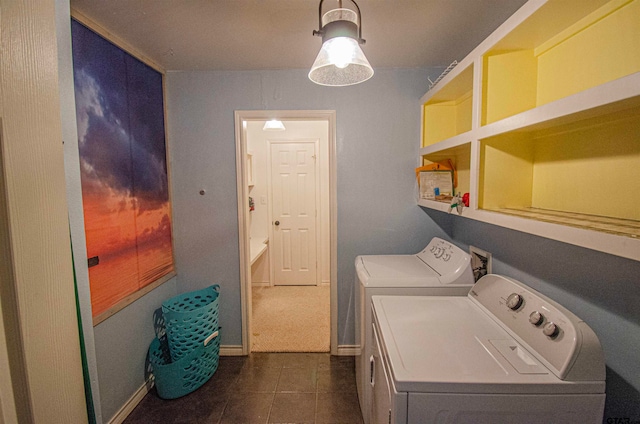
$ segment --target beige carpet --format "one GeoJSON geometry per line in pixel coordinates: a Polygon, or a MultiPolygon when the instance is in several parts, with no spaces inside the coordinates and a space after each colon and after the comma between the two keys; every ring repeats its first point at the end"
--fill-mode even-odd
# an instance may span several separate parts
{"type": "Polygon", "coordinates": [[[252,352],[330,352],[330,286],[290,286],[252,287],[252,352]]]}

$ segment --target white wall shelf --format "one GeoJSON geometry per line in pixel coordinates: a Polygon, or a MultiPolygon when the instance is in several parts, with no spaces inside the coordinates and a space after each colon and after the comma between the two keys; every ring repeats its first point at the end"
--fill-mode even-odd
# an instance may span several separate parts
{"type": "Polygon", "coordinates": [[[268,238],[263,238],[261,239],[250,239],[250,264],[252,265],[267,251],[268,245],[268,238]]]}
{"type": "MultiPolygon", "coordinates": [[[[586,0],[578,4],[561,0],[531,0],[526,4],[464,59],[421,99],[423,119],[419,164],[450,159],[458,166],[458,192],[470,192],[471,204],[461,212],[464,217],[640,261],[640,170],[640,54],[640,0],[586,0]],[[442,128],[438,128],[439,114],[443,114],[442,128]],[[606,64],[601,63],[601,56],[610,59],[606,64]],[[444,113],[441,104],[450,105],[444,113]],[[467,98],[473,108],[469,112],[467,98]]],[[[419,206],[445,212],[450,211],[450,204],[419,199],[419,206]]]]}
{"type": "Polygon", "coordinates": [[[431,155],[435,155],[444,150],[455,148],[471,142],[472,140],[477,138],[477,131],[472,130],[455,136],[442,141],[434,145],[425,146],[420,149],[420,156],[431,155]]]}
{"type": "Polygon", "coordinates": [[[475,138],[485,138],[512,131],[525,131],[540,130],[599,117],[633,108],[640,106],[640,71],[636,73],[620,78],[529,110],[493,123],[480,127],[475,134],[469,134],[475,138]]]}
{"type": "Polygon", "coordinates": [[[443,212],[447,212],[451,211],[450,204],[450,202],[443,202],[431,200],[423,199],[419,199],[418,202],[419,205],[425,207],[432,209],[441,211],[443,212]]]}

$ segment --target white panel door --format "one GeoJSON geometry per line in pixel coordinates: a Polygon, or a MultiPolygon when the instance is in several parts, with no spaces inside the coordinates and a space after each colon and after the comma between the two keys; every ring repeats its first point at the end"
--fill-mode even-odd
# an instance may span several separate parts
{"type": "Polygon", "coordinates": [[[286,143],[272,143],[270,148],[271,160],[271,194],[272,240],[270,240],[274,280],[273,285],[317,285],[316,230],[316,169],[315,142],[290,142],[286,143]]]}

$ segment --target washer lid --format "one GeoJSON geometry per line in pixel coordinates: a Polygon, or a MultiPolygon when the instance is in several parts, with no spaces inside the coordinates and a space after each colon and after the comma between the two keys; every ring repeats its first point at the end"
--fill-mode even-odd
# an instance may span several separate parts
{"type": "Polygon", "coordinates": [[[471,266],[470,256],[456,246],[435,236],[428,245],[420,252],[414,255],[363,255],[356,258],[356,271],[361,284],[366,287],[470,287],[475,283],[471,266]]]}
{"type": "Polygon", "coordinates": [[[439,278],[439,274],[421,260],[415,255],[369,255],[365,256],[359,256],[356,262],[356,267],[362,283],[368,286],[381,286],[386,287],[390,286],[441,285],[439,278]]]}
{"type": "Polygon", "coordinates": [[[604,393],[604,382],[568,382],[560,380],[468,298],[460,297],[394,296],[372,296],[375,322],[396,390],[402,392],[457,393],[604,393]]]}

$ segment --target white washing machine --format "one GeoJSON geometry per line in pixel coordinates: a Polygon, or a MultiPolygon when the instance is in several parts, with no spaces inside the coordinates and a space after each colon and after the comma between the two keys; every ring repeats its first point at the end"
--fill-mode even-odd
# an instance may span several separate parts
{"type": "Polygon", "coordinates": [[[369,424],[369,407],[371,400],[371,387],[369,383],[371,374],[372,334],[371,295],[399,295],[466,296],[474,282],[470,256],[456,246],[435,236],[420,253],[409,255],[370,255],[358,256],[355,261],[356,273],[356,330],[356,342],[360,347],[360,353],[356,360],[356,378],[358,395],[365,424],[369,424]]]}
{"type": "Polygon", "coordinates": [[[374,296],[372,300],[374,320],[374,370],[371,382],[373,389],[371,422],[376,424],[455,423],[491,424],[502,423],[602,423],[605,398],[605,366],[603,354],[598,338],[588,325],[563,307],[519,282],[497,275],[487,275],[479,280],[466,297],[424,297],[374,296]]]}

